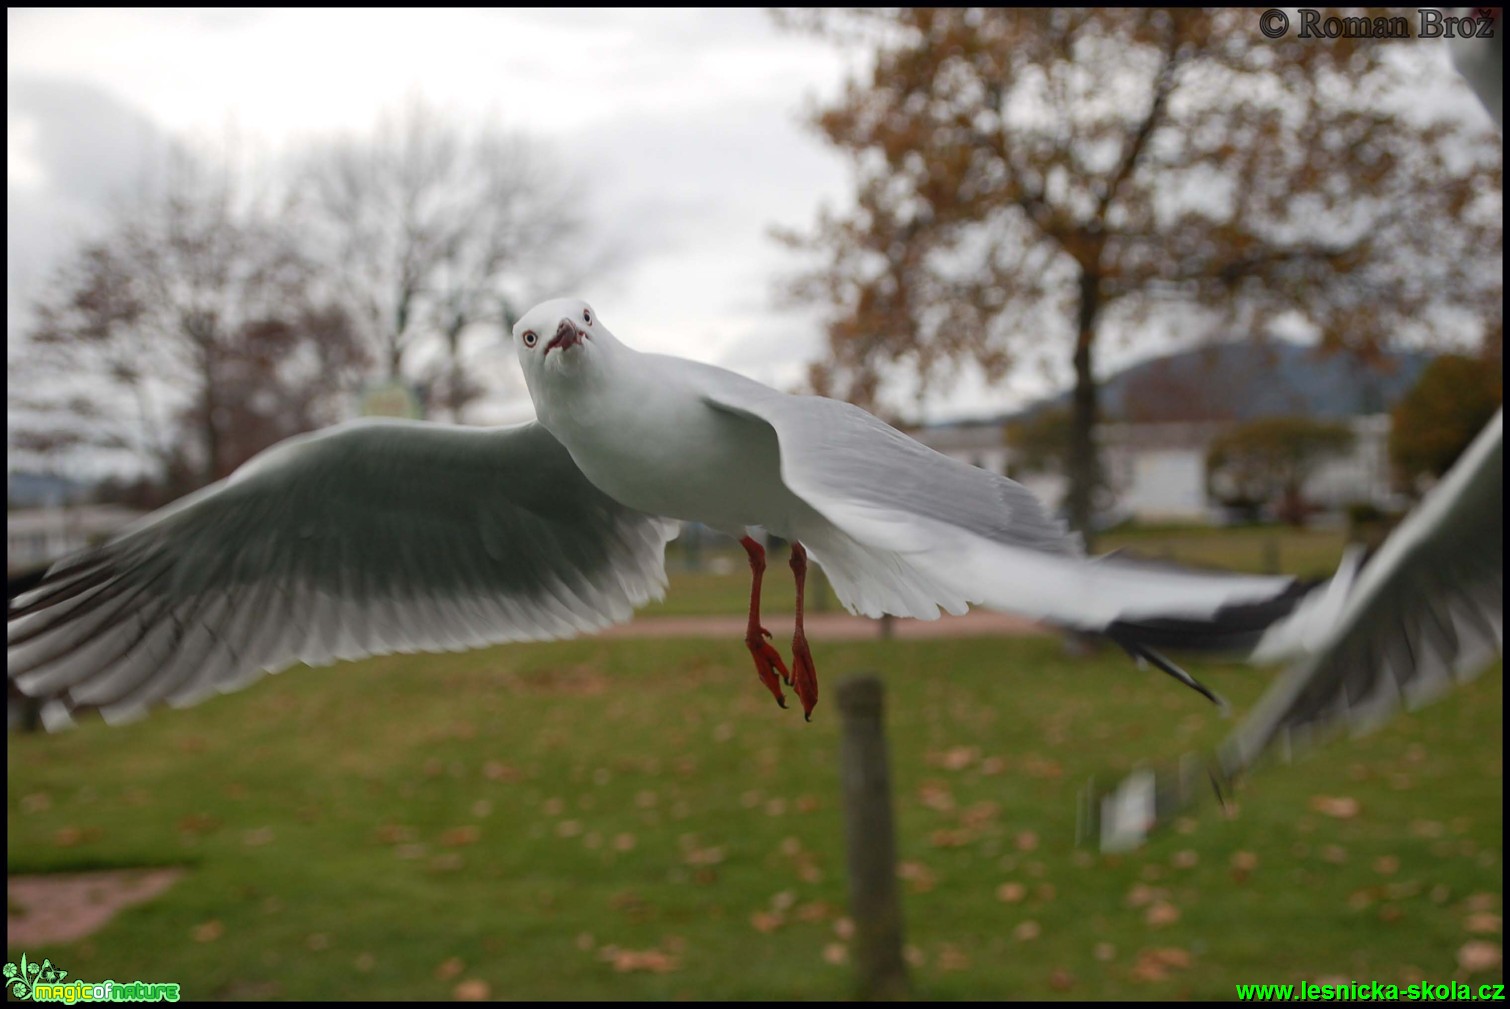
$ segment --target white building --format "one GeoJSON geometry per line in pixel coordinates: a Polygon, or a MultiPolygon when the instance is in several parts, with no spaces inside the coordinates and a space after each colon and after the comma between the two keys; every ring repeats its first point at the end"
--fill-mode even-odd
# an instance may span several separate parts
{"type": "MultiPolygon", "coordinates": [[[[1147,423],[1109,422],[1098,429],[1102,463],[1115,497],[1111,512],[1146,522],[1218,522],[1224,509],[1207,495],[1205,461],[1210,441],[1235,423],[1227,421],[1185,421],[1147,423]]],[[[1392,484],[1387,448],[1391,419],[1386,413],[1348,418],[1356,440],[1350,453],[1321,464],[1306,486],[1306,499],[1327,509],[1338,509],[1361,501],[1384,507],[1397,503],[1392,484]]],[[[913,432],[914,437],[943,454],[997,473],[1008,474],[1014,457],[1006,439],[1004,421],[924,428],[913,432]]],[[[1067,481],[1057,473],[1013,475],[1048,504],[1056,507],[1063,499],[1067,481]]]]}
{"type": "Polygon", "coordinates": [[[7,515],[7,567],[9,577],[42,568],[67,555],[105,540],[142,516],[141,511],[114,505],[56,505],[9,511],[7,515]]]}

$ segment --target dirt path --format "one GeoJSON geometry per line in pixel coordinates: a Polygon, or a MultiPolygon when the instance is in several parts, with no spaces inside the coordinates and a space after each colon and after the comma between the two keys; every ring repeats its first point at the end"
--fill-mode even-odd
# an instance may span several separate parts
{"type": "MultiPolygon", "coordinates": [[[[892,637],[896,639],[924,639],[966,637],[1012,636],[1050,633],[1035,621],[1007,614],[976,610],[962,616],[944,616],[934,621],[898,619],[892,621],[892,637]]],[[[641,617],[601,632],[602,636],[625,638],[673,637],[678,638],[743,638],[747,618],[737,615],[721,616],[687,616],[641,617]]],[[[840,613],[808,613],[805,622],[806,633],[812,640],[854,640],[877,639],[883,636],[882,621],[840,613]]],[[[779,636],[789,625],[779,626],[768,621],[766,626],[779,636]]]]}
{"type": "Polygon", "coordinates": [[[184,874],[177,867],[8,877],[7,941],[11,948],[18,950],[75,941],[99,929],[122,908],[148,901],[167,889],[184,874]]]}

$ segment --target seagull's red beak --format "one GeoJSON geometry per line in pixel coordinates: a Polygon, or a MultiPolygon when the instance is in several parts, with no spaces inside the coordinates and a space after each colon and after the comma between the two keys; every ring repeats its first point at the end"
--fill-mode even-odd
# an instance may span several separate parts
{"type": "Polygon", "coordinates": [[[586,339],[585,334],[571,321],[567,319],[562,319],[553,338],[545,349],[546,356],[554,349],[565,349],[577,345],[586,339]]]}

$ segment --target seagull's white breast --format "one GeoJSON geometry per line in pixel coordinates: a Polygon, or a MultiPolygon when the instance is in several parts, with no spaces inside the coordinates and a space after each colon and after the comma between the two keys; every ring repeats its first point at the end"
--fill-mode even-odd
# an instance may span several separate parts
{"type": "Polygon", "coordinates": [[[652,514],[701,523],[736,536],[747,526],[764,526],[779,535],[790,536],[793,517],[805,507],[781,482],[779,448],[775,432],[768,426],[710,408],[680,370],[656,368],[654,364],[668,359],[630,353],[615,355],[612,365],[593,382],[545,389],[536,404],[541,420],[564,445],[592,484],[627,506],[652,514]]]}

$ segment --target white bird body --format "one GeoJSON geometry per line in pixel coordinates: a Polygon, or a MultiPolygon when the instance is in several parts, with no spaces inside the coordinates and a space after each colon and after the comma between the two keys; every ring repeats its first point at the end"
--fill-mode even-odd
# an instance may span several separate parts
{"type": "Polygon", "coordinates": [[[1080,556],[1078,543],[1027,491],[1007,479],[932,452],[853,405],[818,397],[788,395],[721,368],[670,356],[638,353],[617,340],[584,302],[563,299],[538,306],[522,319],[515,330],[555,332],[564,321],[593,318],[582,341],[562,351],[516,344],[540,421],[565,446],[586,477],[612,498],[641,511],[704,524],[738,538],[754,526],[805,545],[828,574],[840,599],[856,613],[935,619],[942,609],[958,615],[974,603],[1094,630],[1116,621],[1161,615],[1203,618],[1223,607],[1271,599],[1292,583],[1289,578],[1214,576],[1104,564],[1080,556]],[[949,521],[949,509],[972,494],[983,507],[949,521]]]}
{"type": "MultiPolygon", "coordinates": [[[[774,437],[763,437],[746,422],[708,406],[682,365],[692,364],[679,359],[638,353],[606,336],[599,336],[592,350],[611,361],[582,362],[570,380],[531,385],[539,420],[565,446],[586,477],[607,494],[636,510],[684,521],[698,522],[738,538],[750,527],[763,526],[776,535],[792,540],[799,512],[809,510],[780,480],[780,456],[774,437]]],[[[586,356],[584,350],[564,352],[586,356]]]]}

